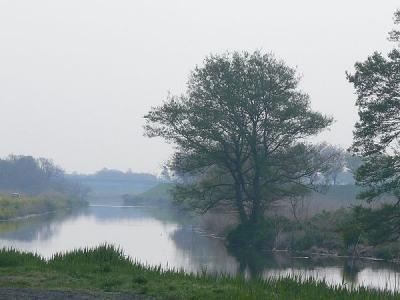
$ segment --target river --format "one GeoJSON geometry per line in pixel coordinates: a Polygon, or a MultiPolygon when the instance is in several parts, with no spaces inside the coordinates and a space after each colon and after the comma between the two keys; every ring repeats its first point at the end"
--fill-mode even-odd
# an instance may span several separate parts
{"type": "Polygon", "coordinates": [[[182,221],[181,217],[167,209],[124,206],[117,203],[113,204],[93,204],[86,208],[78,211],[56,213],[0,223],[0,247],[10,247],[38,253],[48,259],[55,253],[83,247],[92,247],[106,243],[113,244],[122,248],[127,255],[140,262],[151,265],[160,265],[164,268],[182,269],[188,272],[200,272],[204,270],[211,273],[242,274],[247,277],[258,275],[266,278],[292,275],[304,278],[312,277],[319,280],[324,280],[329,284],[345,284],[350,287],[365,286],[383,289],[400,290],[400,269],[398,265],[383,262],[360,260],[354,262],[341,258],[311,257],[291,257],[286,253],[255,252],[242,254],[239,248],[234,255],[228,251],[223,240],[203,232],[191,224],[189,220],[182,221]]]}

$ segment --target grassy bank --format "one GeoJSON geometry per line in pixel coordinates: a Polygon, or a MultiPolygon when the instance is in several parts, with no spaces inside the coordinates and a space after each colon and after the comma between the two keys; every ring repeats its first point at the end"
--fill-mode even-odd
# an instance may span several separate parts
{"type": "Polygon", "coordinates": [[[135,262],[124,256],[122,252],[111,246],[106,245],[93,249],[78,250],[64,254],[59,254],[47,261],[36,255],[12,250],[0,249],[0,287],[22,287],[50,289],[122,292],[149,295],[159,297],[163,299],[364,299],[399,299],[400,295],[387,292],[381,292],[362,288],[355,291],[349,291],[341,287],[330,288],[324,283],[320,283],[309,280],[303,283],[289,278],[266,281],[254,279],[247,281],[240,277],[232,278],[225,276],[211,276],[204,274],[192,275],[174,271],[164,271],[157,267],[147,267],[135,262]]]}
{"type": "Polygon", "coordinates": [[[45,195],[30,197],[25,196],[18,198],[5,195],[0,195],[0,220],[6,220],[19,217],[22,217],[34,214],[40,214],[53,211],[75,207],[79,206],[86,205],[86,202],[80,200],[72,199],[66,197],[62,195],[54,194],[45,195]]]}
{"type": "Polygon", "coordinates": [[[142,193],[137,195],[131,195],[127,194],[123,195],[124,203],[127,205],[138,205],[159,206],[171,206],[172,200],[170,192],[174,185],[167,183],[161,183],[142,193]]]}

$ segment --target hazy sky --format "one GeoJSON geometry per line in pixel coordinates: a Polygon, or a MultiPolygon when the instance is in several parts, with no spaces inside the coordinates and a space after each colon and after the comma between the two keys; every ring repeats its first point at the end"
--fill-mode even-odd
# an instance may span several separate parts
{"type": "Polygon", "coordinates": [[[292,66],[297,66],[303,77],[301,88],[310,94],[313,107],[336,118],[336,124],[322,137],[332,143],[346,147],[351,143],[353,126],[357,116],[354,104],[355,98],[352,87],[345,79],[345,71],[353,69],[354,62],[364,59],[375,50],[385,52],[393,46],[386,39],[387,33],[393,26],[392,17],[395,9],[400,7],[399,0],[351,0],[329,1],[314,0],[290,1],[174,0],[111,0],[106,1],[98,0],[0,0],[0,157],[13,153],[47,157],[53,159],[68,171],[91,172],[103,167],[155,172],[171,153],[171,147],[162,140],[143,138],[143,116],[151,107],[161,103],[169,91],[176,93],[183,93],[190,70],[208,54],[232,50],[256,50],[271,51],[292,66]]]}

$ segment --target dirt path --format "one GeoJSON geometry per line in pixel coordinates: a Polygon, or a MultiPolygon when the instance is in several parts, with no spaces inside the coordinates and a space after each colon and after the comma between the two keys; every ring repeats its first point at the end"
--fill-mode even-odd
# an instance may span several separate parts
{"type": "Polygon", "coordinates": [[[155,298],[131,294],[113,293],[108,293],[72,291],[59,291],[39,289],[21,288],[0,288],[0,300],[23,300],[27,299],[44,300],[57,300],[61,299],[76,300],[103,300],[107,299],[114,300],[155,300],[155,298]]]}

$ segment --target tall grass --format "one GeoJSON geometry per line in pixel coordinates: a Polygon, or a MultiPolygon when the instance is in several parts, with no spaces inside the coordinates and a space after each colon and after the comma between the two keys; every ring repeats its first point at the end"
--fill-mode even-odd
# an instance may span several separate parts
{"type": "Polygon", "coordinates": [[[232,277],[224,274],[214,275],[208,275],[205,270],[197,274],[188,274],[180,270],[165,270],[158,266],[147,266],[135,261],[128,257],[118,248],[111,245],[104,245],[94,248],[79,249],[69,252],[55,254],[51,259],[47,260],[35,254],[27,253],[12,249],[0,249],[0,286],[24,286],[55,289],[72,289],[140,293],[170,299],[361,299],[400,299],[400,294],[388,291],[380,291],[364,288],[349,290],[342,286],[329,287],[325,282],[318,282],[312,279],[292,278],[266,279],[256,278],[247,280],[241,276],[232,277]],[[2,276],[6,274],[8,279],[4,282],[2,276]]]}
{"type": "Polygon", "coordinates": [[[44,263],[44,262],[43,258],[36,254],[32,253],[25,252],[21,252],[21,251],[9,248],[4,248],[0,249],[0,268],[11,267],[25,266],[29,267],[38,266],[44,263]]]}

